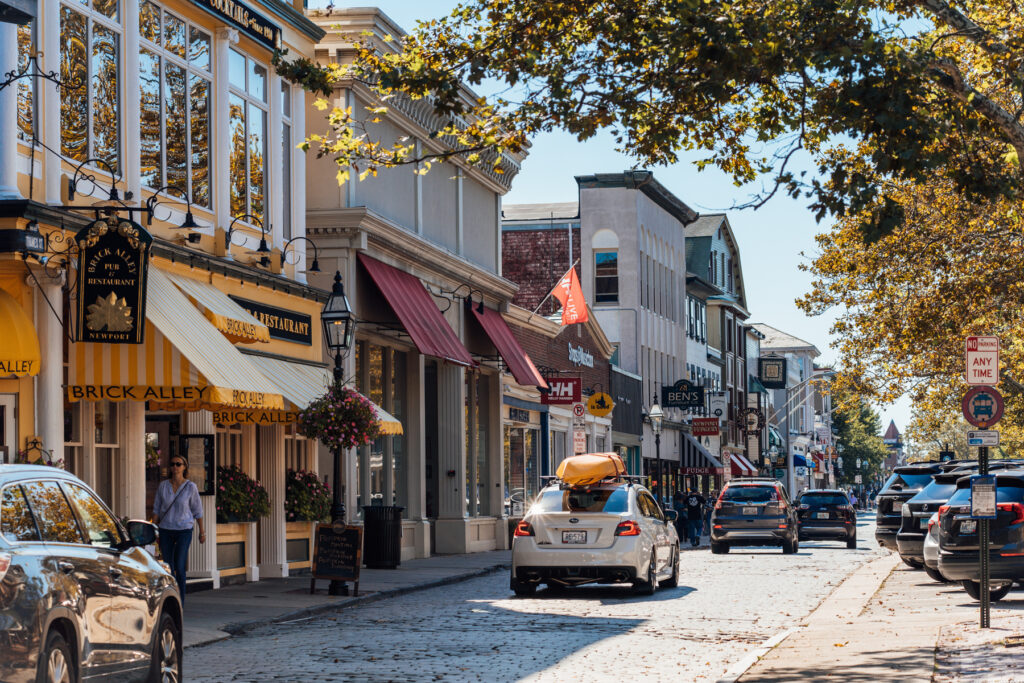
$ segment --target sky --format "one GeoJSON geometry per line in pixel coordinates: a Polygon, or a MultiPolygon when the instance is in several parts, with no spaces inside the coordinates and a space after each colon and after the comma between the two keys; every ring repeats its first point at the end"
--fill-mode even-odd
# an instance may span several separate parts
{"type": "MultiPolygon", "coordinates": [[[[699,155],[693,155],[685,161],[667,167],[650,167],[659,182],[698,212],[727,212],[740,247],[740,258],[751,317],[748,322],[768,324],[813,344],[821,351],[817,364],[832,364],[838,360],[836,352],[830,347],[830,330],[835,314],[810,318],[797,308],[794,301],[809,291],[812,284],[810,274],[799,270],[800,264],[809,264],[817,250],[815,235],[827,231],[829,218],[816,224],[813,213],[806,208],[809,201],[777,195],[761,209],[730,210],[732,206],[746,202],[762,186],[737,187],[722,173],[712,169],[698,171],[692,162],[699,155]]],[[[637,161],[614,150],[614,142],[609,134],[600,134],[585,142],[579,142],[569,134],[558,132],[541,135],[532,140],[532,148],[503,203],[577,202],[576,175],[621,171],[633,168],[637,161]]],[[[403,29],[412,31],[417,20],[436,18],[448,13],[457,3],[451,0],[380,0],[376,5],[403,29]]],[[[911,412],[909,400],[905,398],[890,406],[878,406],[883,431],[893,419],[901,431],[905,431],[911,412]]],[[[325,6],[328,0],[311,0],[310,7],[325,6]]]]}

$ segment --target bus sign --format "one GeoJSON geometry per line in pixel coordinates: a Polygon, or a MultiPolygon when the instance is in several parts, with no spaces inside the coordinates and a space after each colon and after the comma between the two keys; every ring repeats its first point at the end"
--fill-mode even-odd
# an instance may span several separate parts
{"type": "Polygon", "coordinates": [[[1001,394],[994,388],[987,386],[977,386],[970,389],[965,395],[962,402],[962,408],[964,416],[969,423],[980,429],[987,429],[998,422],[1002,417],[1004,406],[1001,394]]]}

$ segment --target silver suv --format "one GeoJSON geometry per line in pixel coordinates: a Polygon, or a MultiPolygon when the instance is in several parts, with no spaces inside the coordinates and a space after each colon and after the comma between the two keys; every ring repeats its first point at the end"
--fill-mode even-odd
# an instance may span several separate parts
{"type": "Polygon", "coordinates": [[[156,541],[156,528],[147,522],[129,521],[126,530],[88,486],[69,473],[50,467],[0,464],[0,680],[9,683],[33,681],[71,682],[93,677],[113,677],[132,680],[181,681],[181,652],[182,609],[176,584],[167,569],[142,547],[156,541]]]}

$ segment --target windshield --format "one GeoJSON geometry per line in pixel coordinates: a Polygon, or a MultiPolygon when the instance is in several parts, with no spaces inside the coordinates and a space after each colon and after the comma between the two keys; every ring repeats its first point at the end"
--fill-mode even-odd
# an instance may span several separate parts
{"type": "Polygon", "coordinates": [[[896,473],[886,484],[885,488],[898,487],[905,489],[915,489],[923,487],[932,481],[932,473],[896,473]]]}
{"type": "Polygon", "coordinates": [[[889,488],[896,479],[898,475],[892,473],[880,489],[884,491],[889,488]]]}
{"type": "Polygon", "coordinates": [[[543,493],[535,502],[531,508],[530,512],[592,512],[623,513],[628,511],[628,492],[624,487],[615,489],[569,490],[549,490],[543,493]]]}
{"type": "Polygon", "coordinates": [[[951,494],[955,491],[956,487],[955,482],[949,483],[942,483],[934,480],[922,489],[922,490],[914,499],[931,500],[948,499],[951,494]]]}
{"type": "Polygon", "coordinates": [[[801,504],[821,506],[826,505],[848,505],[849,501],[845,495],[841,493],[812,493],[804,494],[800,499],[801,504]]]}
{"type": "Polygon", "coordinates": [[[775,487],[763,486],[735,486],[726,488],[722,495],[722,501],[741,503],[761,503],[776,502],[778,498],[775,487]]]}

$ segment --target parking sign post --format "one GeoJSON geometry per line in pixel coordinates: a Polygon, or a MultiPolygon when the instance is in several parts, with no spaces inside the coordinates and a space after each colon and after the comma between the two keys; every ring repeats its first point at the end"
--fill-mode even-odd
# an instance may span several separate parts
{"type": "MultiPolygon", "coordinates": [[[[990,519],[981,517],[978,521],[980,570],[981,571],[980,582],[981,599],[980,628],[990,628],[990,596],[989,537],[990,519]]],[[[979,475],[989,475],[988,446],[980,446],[979,451],[979,475]]]]}

